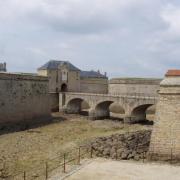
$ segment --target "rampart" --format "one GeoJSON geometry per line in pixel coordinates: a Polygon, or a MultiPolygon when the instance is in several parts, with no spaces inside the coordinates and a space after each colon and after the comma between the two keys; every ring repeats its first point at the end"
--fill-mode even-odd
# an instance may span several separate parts
{"type": "Polygon", "coordinates": [[[109,81],[109,93],[112,94],[130,94],[128,95],[140,94],[148,96],[154,96],[158,95],[157,91],[158,91],[160,84],[160,83],[162,79],[148,78],[114,78],[109,81]]]}
{"type": "Polygon", "coordinates": [[[48,82],[48,78],[40,76],[23,74],[18,74],[0,73],[0,124],[9,123],[23,122],[30,121],[35,121],[37,120],[50,118],[50,105],[49,101],[48,82]]]}
{"type": "Polygon", "coordinates": [[[108,79],[98,78],[81,78],[80,85],[80,92],[85,93],[92,93],[107,94],[108,92],[108,79]]]}

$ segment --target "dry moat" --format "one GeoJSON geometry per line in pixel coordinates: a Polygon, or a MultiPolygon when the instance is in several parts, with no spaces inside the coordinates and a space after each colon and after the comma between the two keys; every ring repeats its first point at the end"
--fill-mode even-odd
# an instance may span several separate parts
{"type": "Polygon", "coordinates": [[[1,166],[0,168],[1,172],[8,174],[12,174],[32,168],[39,164],[44,162],[65,152],[71,149],[80,145],[85,144],[89,142],[96,137],[109,136],[113,134],[118,134],[142,130],[151,130],[153,126],[149,124],[124,124],[120,119],[114,118],[114,120],[101,120],[91,121],[86,118],[88,117],[77,115],[67,115],[60,113],[54,113],[52,122],[45,124],[40,124],[36,126],[21,127],[25,129],[13,129],[19,131],[15,132],[10,128],[6,132],[4,128],[0,131],[3,132],[0,136],[0,162],[1,166]],[[11,133],[6,133],[9,131],[11,133]]]}

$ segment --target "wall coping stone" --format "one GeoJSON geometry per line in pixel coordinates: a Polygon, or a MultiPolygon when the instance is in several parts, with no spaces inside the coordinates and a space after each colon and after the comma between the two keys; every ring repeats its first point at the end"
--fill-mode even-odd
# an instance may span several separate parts
{"type": "Polygon", "coordinates": [[[40,81],[48,81],[48,77],[40,76],[35,74],[31,74],[17,73],[10,73],[0,72],[0,80],[25,80],[40,81]]]}
{"type": "Polygon", "coordinates": [[[180,76],[166,76],[164,80],[160,83],[160,87],[179,87],[180,85],[180,76]]]}
{"type": "Polygon", "coordinates": [[[155,85],[159,85],[162,80],[163,79],[149,78],[114,78],[110,80],[109,79],[109,84],[142,84],[155,85]]]}

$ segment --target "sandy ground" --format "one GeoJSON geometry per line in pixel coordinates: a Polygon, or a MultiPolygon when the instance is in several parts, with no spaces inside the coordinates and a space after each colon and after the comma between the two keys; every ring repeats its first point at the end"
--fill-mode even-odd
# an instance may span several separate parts
{"type": "Polygon", "coordinates": [[[83,167],[79,170],[70,176],[65,179],[68,180],[180,180],[180,167],[176,166],[167,165],[150,163],[145,163],[145,164],[137,162],[121,161],[116,161],[101,159],[96,159],[83,167]]]}

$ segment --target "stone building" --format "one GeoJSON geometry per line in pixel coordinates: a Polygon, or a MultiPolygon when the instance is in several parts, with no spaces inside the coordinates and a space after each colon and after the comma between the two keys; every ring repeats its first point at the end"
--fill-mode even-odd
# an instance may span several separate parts
{"type": "Polygon", "coordinates": [[[107,74],[102,74],[98,71],[83,71],[76,67],[68,61],[63,61],[51,60],[38,69],[38,74],[40,75],[49,77],[49,89],[50,93],[56,93],[69,91],[70,92],[75,92],[94,93],[108,93],[108,79],[106,75],[107,74]]]}
{"type": "Polygon", "coordinates": [[[6,63],[4,62],[5,63],[0,63],[0,72],[6,72],[7,71],[6,67],[6,63]]]}

